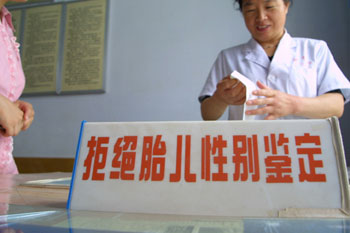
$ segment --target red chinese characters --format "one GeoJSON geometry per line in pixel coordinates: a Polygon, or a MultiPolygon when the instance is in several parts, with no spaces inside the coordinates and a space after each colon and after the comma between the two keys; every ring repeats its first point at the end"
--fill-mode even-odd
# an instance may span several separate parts
{"type": "Polygon", "coordinates": [[[185,150],[184,148],[185,154],[185,164],[184,166],[185,170],[184,174],[185,173],[184,177],[186,182],[196,182],[196,174],[191,173],[190,169],[191,165],[191,136],[186,134],[185,139],[183,139],[184,135],[177,135],[176,158],[176,168],[175,173],[170,174],[170,182],[178,182],[181,180],[182,166],[183,143],[184,140],[185,142],[185,150]]]}
{"type": "Polygon", "coordinates": [[[118,138],[114,146],[114,150],[115,155],[112,161],[112,168],[115,168],[119,170],[111,171],[110,174],[110,179],[133,180],[134,180],[134,176],[133,172],[135,168],[137,141],[138,137],[136,136],[124,136],[126,137],[118,138]]]}
{"type": "Polygon", "coordinates": [[[105,176],[105,172],[99,172],[99,170],[105,169],[108,150],[109,149],[105,145],[109,143],[109,137],[98,137],[97,139],[93,136],[88,143],[89,152],[84,162],[84,166],[86,169],[84,174],[83,175],[82,179],[87,181],[90,177],[91,171],[91,167],[93,168],[92,171],[91,180],[104,180],[105,176]]]}
{"type": "Polygon", "coordinates": [[[295,138],[297,149],[297,155],[304,155],[303,158],[299,158],[299,166],[300,168],[299,181],[304,182],[304,181],[315,182],[326,182],[326,175],[321,173],[316,173],[316,168],[323,168],[323,160],[315,160],[315,156],[319,156],[322,154],[320,136],[312,136],[306,132],[303,136],[296,136],[295,138]],[[309,146],[301,146],[306,143],[309,146]],[[307,159],[308,160],[304,159],[306,154],[307,159]]]}
{"type": "Polygon", "coordinates": [[[233,154],[232,161],[235,166],[233,177],[233,181],[248,181],[248,174],[252,174],[251,178],[254,183],[260,180],[260,170],[259,161],[258,144],[257,135],[252,135],[252,137],[248,137],[245,135],[233,135],[233,154]]]}
{"type": "Polygon", "coordinates": [[[289,155],[289,148],[288,144],[289,142],[289,138],[285,137],[284,134],[279,134],[277,140],[276,134],[272,134],[268,136],[264,136],[264,144],[265,152],[270,154],[265,159],[266,173],[269,175],[265,178],[267,183],[292,183],[293,179],[291,175],[292,171],[292,161],[289,155]]]}
{"type": "Polygon", "coordinates": [[[148,181],[151,177],[151,181],[162,181],[164,178],[165,164],[166,146],[165,142],[161,140],[162,135],[157,135],[154,140],[154,136],[145,136],[143,142],[142,158],[141,163],[141,168],[139,178],[139,180],[143,180],[148,181]]]}
{"type": "Polygon", "coordinates": [[[87,144],[88,151],[83,163],[85,169],[82,176],[82,180],[102,181],[106,179],[115,180],[149,182],[168,182],[173,183],[183,181],[189,183],[197,182],[197,175],[201,176],[201,180],[208,182],[258,182],[262,180],[267,183],[292,183],[296,181],[303,182],[327,182],[327,176],[321,170],[324,166],[320,136],[306,134],[289,137],[282,133],[272,133],[260,137],[256,134],[246,135],[206,135],[200,138],[200,142],[194,143],[192,135],[175,135],[173,144],[169,143],[171,150],[167,151],[167,143],[163,135],[143,136],[125,136],[116,138],[91,136],[87,144]],[[260,169],[265,172],[266,176],[261,179],[260,169]],[[295,144],[291,141],[295,137],[295,144]],[[172,159],[166,159],[172,155],[172,159]],[[110,156],[108,151],[110,147],[110,156]],[[115,144],[109,145],[110,142],[115,144]]]}
{"type": "Polygon", "coordinates": [[[227,156],[224,155],[223,151],[227,146],[227,141],[223,140],[223,136],[219,135],[211,138],[208,134],[206,137],[202,138],[202,142],[201,146],[202,150],[202,165],[201,178],[207,181],[228,181],[228,174],[224,170],[224,165],[227,164],[227,156]],[[211,159],[213,156],[213,163],[216,167],[217,172],[211,173],[212,169],[211,164],[211,159]]]}

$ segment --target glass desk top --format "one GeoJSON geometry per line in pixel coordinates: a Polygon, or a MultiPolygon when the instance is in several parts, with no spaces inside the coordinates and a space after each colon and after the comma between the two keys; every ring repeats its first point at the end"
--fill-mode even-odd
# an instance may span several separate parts
{"type": "Polygon", "coordinates": [[[86,211],[66,210],[65,206],[67,201],[69,187],[59,187],[54,188],[45,186],[41,188],[22,185],[29,180],[70,177],[70,174],[60,173],[56,174],[25,175],[21,175],[13,177],[6,177],[0,176],[0,233],[39,232],[61,233],[66,232],[97,232],[150,233],[289,233],[293,232],[302,233],[338,233],[350,232],[350,218],[243,218],[166,215],[119,213],[86,211]]]}
{"type": "Polygon", "coordinates": [[[27,206],[9,205],[9,214],[0,217],[0,232],[24,232],[28,233],[33,232],[48,232],[52,233],[75,232],[97,232],[150,233],[283,233],[301,232],[304,233],[338,233],[350,232],[350,219],[289,219],[273,218],[269,219],[247,218],[233,218],[181,216],[140,214],[128,214],[86,211],[72,211],[61,209],[27,206]]]}

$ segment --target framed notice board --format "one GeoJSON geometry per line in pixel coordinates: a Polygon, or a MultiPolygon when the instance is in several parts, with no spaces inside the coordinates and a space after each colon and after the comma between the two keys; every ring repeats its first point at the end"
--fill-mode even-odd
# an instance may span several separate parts
{"type": "Polygon", "coordinates": [[[15,34],[21,44],[21,55],[23,68],[26,78],[26,85],[23,95],[67,94],[90,93],[101,93],[105,91],[105,64],[108,12],[107,12],[109,1],[105,0],[30,0],[25,3],[6,4],[13,16],[13,23],[16,30],[15,34]]]}

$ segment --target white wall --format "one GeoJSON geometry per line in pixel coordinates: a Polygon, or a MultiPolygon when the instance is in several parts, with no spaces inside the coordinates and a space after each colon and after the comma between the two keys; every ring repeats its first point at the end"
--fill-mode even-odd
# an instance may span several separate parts
{"type": "MultiPolygon", "coordinates": [[[[211,66],[220,50],[247,41],[249,37],[240,12],[236,10],[231,0],[110,0],[108,46],[106,69],[107,90],[105,94],[34,97],[23,98],[34,105],[37,118],[29,130],[16,137],[14,155],[20,157],[74,157],[81,121],[174,121],[201,120],[197,98],[211,66]]],[[[348,77],[350,77],[349,54],[344,48],[349,42],[349,10],[345,0],[330,1],[326,0],[309,0],[307,1],[296,1],[290,11],[287,27],[291,35],[319,38],[327,41],[336,59],[348,77]]],[[[350,128],[345,123],[346,134],[350,134],[350,128]]]]}

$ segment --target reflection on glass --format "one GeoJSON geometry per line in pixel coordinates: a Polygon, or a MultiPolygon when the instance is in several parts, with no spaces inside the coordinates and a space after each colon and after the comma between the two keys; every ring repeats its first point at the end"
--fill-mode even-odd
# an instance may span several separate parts
{"type": "Polygon", "coordinates": [[[292,233],[296,232],[319,233],[339,233],[350,232],[350,220],[346,219],[272,219],[268,219],[222,218],[218,217],[214,218],[196,216],[164,216],[148,214],[128,214],[104,212],[80,211],[71,211],[62,209],[55,211],[40,211],[8,215],[6,223],[0,224],[0,233],[15,232],[23,232],[28,233],[33,232],[68,233],[72,232],[77,233],[110,233],[114,232],[133,233],[137,232],[142,233],[235,233],[292,233]]]}

